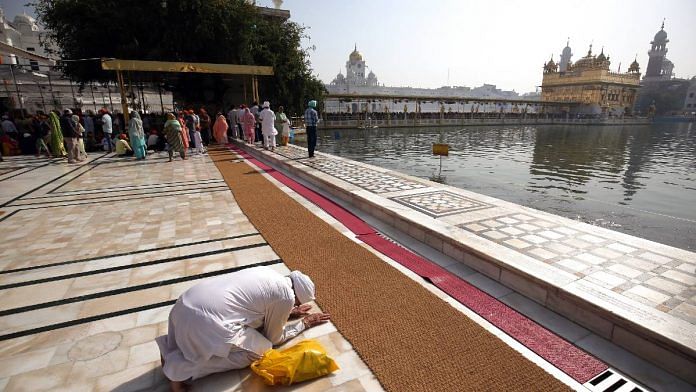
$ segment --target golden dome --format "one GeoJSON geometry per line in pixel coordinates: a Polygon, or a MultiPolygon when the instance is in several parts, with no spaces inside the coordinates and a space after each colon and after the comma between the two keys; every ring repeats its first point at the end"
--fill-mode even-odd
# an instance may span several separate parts
{"type": "Polygon", "coordinates": [[[357,51],[357,46],[356,44],[354,51],[350,53],[349,60],[352,62],[363,61],[363,58],[361,53],[357,51]]]}

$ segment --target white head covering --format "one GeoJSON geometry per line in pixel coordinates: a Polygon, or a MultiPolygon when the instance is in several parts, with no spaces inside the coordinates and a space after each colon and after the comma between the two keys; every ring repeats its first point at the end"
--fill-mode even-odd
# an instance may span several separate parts
{"type": "Polygon", "coordinates": [[[262,108],[270,108],[270,103],[269,101],[265,101],[262,106],[264,107],[262,108]]]}
{"type": "Polygon", "coordinates": [[[299,271],[292,271],[289,276],[292,282],[294,291],[298,299],[302,304],[310,302],[315,299],[315,286],[311,279],[306,275],[299,271]]]}

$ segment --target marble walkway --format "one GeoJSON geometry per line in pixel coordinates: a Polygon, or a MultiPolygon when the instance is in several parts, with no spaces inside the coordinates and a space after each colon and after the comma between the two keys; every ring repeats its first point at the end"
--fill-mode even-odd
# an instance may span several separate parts
{"type": "Polygon", "coordinates": [[[547,307],[577,322],[601,336],[693,382],[693,366],[696,355],[696,254],[683,250],[575,221],[493,198],[319,152],[314,159],[307,159],[306,149],[291,145],[277,148],[274,153],[246,146],[248,151],[350,204],[422,242],[547,307]]]}
{"type": "MultiPolygon", "coordinates": [[[[290,272],[241,211],[213,163],[204,155],[167,163],[165,154],[156,154],[141,162],[92,153],[87,164],[69,165],[59,160],[50,161],[27,157],[7,157],[0,165],[0,229],[4,238],[0,245],[0,391],[103,391],[169,390],[161,371],[155,337],[166,333],[168,313],[173,303],[183,291],[205,278],[256,265],[267,265],[283,273],[290,272]]],[[[346,391],[381,390],[380,385],[349,344],[330,323],[307,331],[289,344],[304,338],[317,338],[341,366],[341,370],[331,376],[300,385],[296,390],[337,390],[346,391]]],[[[208,377],[193,384],[193,391],[256,391],[267,390],[258,377],[245,370],[208,377]]]]}

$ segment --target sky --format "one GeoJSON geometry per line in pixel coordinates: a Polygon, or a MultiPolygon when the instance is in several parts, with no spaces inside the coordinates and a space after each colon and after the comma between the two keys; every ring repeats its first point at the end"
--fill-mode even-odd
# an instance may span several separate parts
{"type": "MultiPolygon", "coordinates": [[[[315,74],[328,84],[340,70],[345,74],[345,62],[356,44],[368,67],[376,74],[380,82],[390,86],[407,86],[433,88],[448,85],[480,86],[484,83],[494,84],[503,89],[522,93],[532,91],[541,84],[542,66],[552,56],[556,62],[569,37],[574,61],[585,56],[592,42],[595,55],[604,47],[604,53],[610,56],[612,70],[626,70],[636,55],[643,73],[646,69],[651,41],[665,17],[665,30],[668,34],[668,57],[675,65],[674,72],[679,77],[696,77],[696,18],[696,0],[577,0],[572,2],[537,0],[490,0],[486,1],[452,0],[428,1],[396,0],[284,0],[282,8],[290,10],[291,20],[307,27],[310,38],[303,43],[303,47],[311,48],[310,57],[315,74]]],[[[0,4],[10,18],[24,10],[31,14],[32,10],[23,6],[29,0],[0,0],[0,4]]],[[[273,7],[271,0],[257,0],[258,5],[273,7]]]]}
{"type": "MultiPolygon", "coordinates": [[[[642,71],[647,67],[649,45],[665,17],[665,30],[668,34],[668,57],[675,65],[674,71],[678,77],[696,76],[696,0],[602,0],[551,1],[531,0],[478,0],[404,1],[384,0],[285,0],[282,7],[291,11],[291,20],[309,27],[310,40],[305,47],[316,47],[311,53],[312,67],[322,80],[329,83],[340,70],[345,74],[345,62],[356,44],[370,70],[386,85],[436,88],[445,85],[452,85],[479,86],[484,83],[494,84],[503,89],[521,92],[534,91],[541,83],[543,65],[552,55],[556,62],[569,37],[574,61],[586,55],[591,42],[595,55],[604,47],[604,53],[610,56],[612,70],[616,70],[621,62],[621,69],[624,73],[636,55],[642,71]]],[[[259,0],[257,4],[273,7],[271,0],[259,0]]]]}

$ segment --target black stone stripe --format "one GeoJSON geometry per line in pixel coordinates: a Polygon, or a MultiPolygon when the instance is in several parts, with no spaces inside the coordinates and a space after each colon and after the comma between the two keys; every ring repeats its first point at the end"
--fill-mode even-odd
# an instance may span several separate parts
{"type": "MultiPolygon", "coordinates": [[[[205,188],[192,189],[172,190],[167,191],[167,190],[151,192],[146,191],[140,193],[122,194],[115,197],[126,197],[150,195],[173,194],[171,195],[179,194],[175,192],[194,191],[202,191],[227,190],[230,188],[225,184],[223,185],[217,185],[205,188]]],[[[26,203],[20,204],[14,204],[15,207],[21,207],[39,205],[78,202],[90,200],[110,199],[115,196],[107,195],[92,197],[83,197],[73,200],[59,200],[53,201],[49,200],[41,202],[26,203]]],[[[80,195],[71,195],[69,196],[60,196],[63,197],[80,197],[80,195]]],[[[20,202],[26,199],[20,200],[18,201],[20,202]]]]}
{"type": "MultiPolygon", "coordinates": [[[[0,341],[3,341],[16,338],[40,333],[73,326],[86,323],[142,311],[175,304],[176,300],[169,300],[134,308],[102,314],[50,325],[25,330],[3,335],[0,335],[0,341]]],[[[262,266],[267,266],[282,263],[282,259],[278,259],[269,261],[222,270],[196,275],[202,278],[229,273],[253,267],[262,266]]]]}
{"type": "Polygon", "coordinates": [[[51,163],[45,163],[45,164],[38,166],[36,166],[31,168],[24,166],[26,167],[20,167],[10,172],[5,173],[5,174],[9,174],[15,171],[29,168],[29,170],[26,170],[19,173],[16,173],[10,176],[0,179],[0,181],[5,181],[10,179],[27,173],[42,167],[44,167],[50,164],[51,163]]]}
{"type": "Polygon", "coordinates": [[[0,215],[0,222],[1,222],[7,219],[22,210],[20,209],[21,210],[16,210],[6,214],[0,215]]]}
{"type": "Polygon", "coordinates": [[[90,164],[93,162],[89,162],[90,166],[88,169],[71,178],[47,192],[49,194],[53,193],[55,190],[60,188],[80,177],[85,174],[96,168],[101,164],[97,163],[93,165],[90,164]]]}
{"type": "Polygon", "coordinates": [[[612,375],[613,375],[613,372],[609,370],[606,371],[593,379],[589,382],[591,385],[596,386],[603,381],[612,375]]]}
{"type": "MultiPolygon", "coordinates": [[[[0,317],[42,309],[57,306],[84,301],[136,291],[143,290],[155,287],[171,285],[192,280],[195,280],[215,275],[232,272],[239,267],[228,268],[196,275],[186,276],[132,286],[125,287],[101,292],[72,297],[36,304],[13,308],[0,311],[0,317]]],[[[274,263],[279,260],[275,259],[270,261],[250,264],[256,266],[269,262],[274,263]]]]}
{"type": "MultiPolygon", "coordinates": [[[[12,270],[0,271],[0,275],[5,274],[29,271],[39,269],[85,262],[103,259],[114,258],[118,257],[165,250],[193,246],[203,244],[249,237],[262,234],[256,232],[214,239],[193,242],[182,244],[153,248],[102,256],[98,256],[82,259],[54,263],[34,266],[15,269],[12,270]]],[[[11,213],[10,215],[20,211],[20,210],[11,213]]]]}
{"type": "MultiPolygon", "coordinates": [[[[225,187],[225,189],[217,189],[202,191],[198,191],[179,193],[170,193],[161,195],[157,195],[141,197],[133,197],[128,199],[128,201],[143,199],[176,196],[183,195],[198,194],[220,192],[225,192],[230,191],[228,187],[225,187]]],[[[81,205],[99,204],[99,201],[91,201],[83,203],[56,204],[50,203],[34,203],[42,206],[37,207],[33,207],[21,208],[27,210],[51,208],[74,206],[81,205]]],[[[107,197],[99,198],[100,200],[107,199],[110,201],[113,201],[107,197]]],[[[16,207],[24,207],[27,205],[19,205],[16,207]]]]}
{"type": "MultiPolygon", "coordinates": [[[[5,207],[17,200],[34,192],[58,180],[75,172],[76,171],[84,168],[84,166],[80,166],[51,180],[28,191],[14,198],[7,202],[3,203],[0,207],[5,207]]],[[[104,157],[106,153],[90,162],[90,164],[104,157]]]]}
{"type": "Polygon", "coordinates": [[[203,257],[219,254],[260,247],[267,246],[267,242],[264,241],[259,243],[212,251],[205,252],[182,256],[178,256],[138,263],[124,265],[70,274],[53,276],[34,280],[13,283],[0,286],[0,290],[4,290],[14,288],[74,278],[111,272],[165,263],[194,258],[203,257]]]}
{"type": "Polygon", "coordinates": [[[151,185],[133,185],[118,187],[96,188],[83,189],[70,191],[65,191],[55,192],[51,195],[28,198],[24,198],[23,200],[30,200],[47,198],[79,196],[92,194],[122,192],[129,191],[145,190],[157,188],[176,187],[180,186],[201,185],[207,185],[215,183],[223,183],[223,180],[213,179],[207,179],[205,180],[178,182],[173,182],[151,185]]]}

